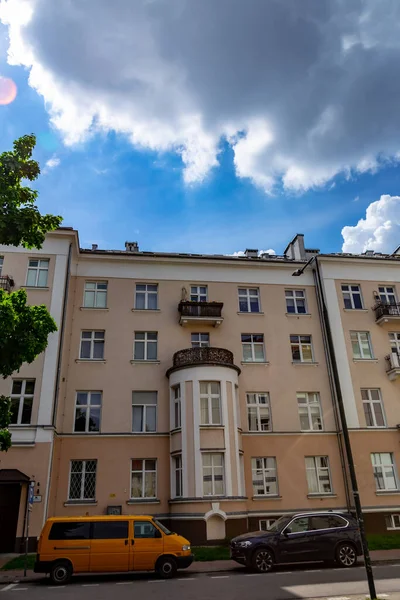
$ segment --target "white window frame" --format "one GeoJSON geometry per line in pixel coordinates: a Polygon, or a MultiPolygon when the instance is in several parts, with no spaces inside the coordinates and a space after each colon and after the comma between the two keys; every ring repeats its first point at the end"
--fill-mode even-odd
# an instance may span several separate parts
{"type": "Polygon", "coordinates": [[[200,426],[222,426],[222,411],[221,388],[221,383],[218,381],[199,381],[199,391],[200,403],[199,407],[200,411],[200,426]],[[213,422],[213,417],[212,404],[213,400],[218,399],[219,417],[219,422],[213,422]],[[202,399],[207,401],[207,422],[202,422],[202,399]],[[219,393],[211,393],[211,386],[217,384],[219,388],[219,393]],[[207,393],[201,392],[201,385],[207,385],[207,393]]]}
{"type": "Polygon", "coordinates": [[[367,428],[386,428],[386,421],[382,398],[381,390],[378,388],[362,388],[361,392],[364,414],[366,420],[366,424],[367,428]],[[383,419],[383,425],[378,425],[377,422],[375,408],[376,404],[380,406],[383,419]],[[365,405],[369,405],[371,417],[373,422],[371,426],[367,422],[367,417],[365,411],[365,405]],[[378,400],[372,398],[371,391],[377,391],[379,396],[378,400]],[[368,399],[363,398],[363,392],[367,392],[368,399]]]}
{"type": "Polygon", "coordinates": [[[4,262],[4,256],[0,255],[0,277],[2,274],[2,270],[4,262]]]}
{"type": "Polygon", "coordinates": [[[306,293],[305,289],[287,288],[289,289],[285,289],[285,294],[286,310],[287,314],[308,314],[308,309],[307,302],[306,293]],[[295,311],[289,313],[287,300],[293,300],[295,311]],[[297,300],[304,300],[304,312],[299,312],[297,300]],[[296,293],[302,293],[304,296],[297,296],[296,293]]]}
{"type": "Polygon", "coordinates": [[[157,472],[158,462],[156,458],[136,458],[131,460],[131,476],[130,495],[131,499],[153,499],[157,498],[157,472]],[[133,474],[136,473],[142,473],[142,495],[136,497],[132,495],[132,490],[133,474]],[[145,474],[148,473],[155,473],[155,496],[145,496],[146,479],[145,474]],[[146,470],[146,460],[150,460],[155,462],[155,470],[146,470]],[[142,461],[142,469],[140,470],[133,469],[133,461],[138,461],[142,461]]]}
{"type": "Polygon", "coordinates": [[[174,490],[174,497],[179,498],[183,497],[183,469],[182,454],[177,454],[172,456],[173,462],[173,468],[174,478],[173,482],[174,490]],[[179,492],[177,484],[178,479],[179,477],[180,494],[179,492]],[[177,464],[178,459],[180,461],[180,465],[177,464]]]}
{"type": "Polygon", "coordinates": [[[135,310],[158,310],[159,305],[158,298],[158,283],[147,283],[137,282],[135,286],[135,310]],[[153,297],[156,296],[156,308],[149,308],[149,297],[153,297]],[[138,308],[138,294],[144,296],[144,308],[138,308]],[[143,286],[146,288],[143,290],[138,290],[138,286],[143,286]],[[156,290],[149,289],[149,286],[156,287],[156,290]]]}
{"type": "Polygon", "coordinates": [[[255,431],[260,432],[267,432],[272,431],[272,417],[271,408],[270,397],[268,392],[247,392],[246,395],[247,417],[248,429],[251,432],[255,431]],[[255,408],[257,413],[256,417],[257,421],[257,429],[250,429],[249,408],[255,408]],[[268,412],[269,422],[268,429],[262,429],[261,419],[260,408],[268,409],[265,411],[268,412]],[[266,398],[266,402],[260,402],[260,398],[266,398]],[[255,403],[250,401],[252,400],[251,396],[254,396],[255,403]]]}
{"type": "Polygon", "coordinates": [[[322,410],[319,392],[297,392],[296,396],[297,400],[299,417],[300,426],[300,430],[306,432],[316,431],[320,432],[324,429],[323,425],[322,410]],[[309,426],[307,429],[303,429],[301,423],[300,408],[306,408],[309,426]],[[313,413],[312,409],[318,409],[319,417],[321,428],[314,428],[313,419],[313,413]],[[316,399],[316,401],[312,401],[311,398],[316,399]],[[303,400],[300,403],[299,400],[303,400]]]}
{"type": "Polygon", "coordinates": [[[239,312],[244,313],[256,314],[261,312],[260,292],[258,287],[239,287],[238,292],[239,312]],[[251,300],[257,298],[258,310],[254,311],[251,310],[251,300]],[[247,310],[242,310],[241,304],[244,300],[247,306],[247,310]],[[250,292],[256,292],[255,294],[251,294],[250,292]]]}
{"type": "Polygon", "coordinates": [[[34,398],[36,383],[36,379],[32,378],[16,378],[12,380],[11,392],[10,396],[11,400],[18,400],[19,402],[17,421],[16,423],[10,423],[11,426],[18,425],[29,425],[32,420],[32,415],[34,398]],[[31,413],[30,419],[29,423],[22,423],[22,418],[24,403],[26,399],[28,400],[32,400],[31,413]],[[21,394],[12,394],[13,383],[17,381],[22,381],[21,394]],[[34,390],[32,394],[25,394],[26,386],[27,382],[34,382],[34,390]]]}
{"type": "Polygon", "coordinates": [[[267,531],[273,524],[273,523],[277,521],[279,517],[275,517],[277,518],[273,518],[259,519],[259,530],[262,531],[267,531]],[[263,528],[262,523],[265,523],[265,529],[263,528]]]}
{"type": "Polygon", "coordinates": [[[46,258],[32,258],[34,257],[28,259],[28,266],[26,278],[26,287],[39,287],[44,288],[48,287],[48,280],[50,259],[46,258]],[[39,276],[42,271],[47,272],[45,285],[38,285],[39,276]],[[35,284],[28,284],[29,271],[35,271],[35,284]],[[31,261],[38,262],[38,266],[30,266],[31,261]]]}
{"type": "Polygon", "coordinates": [[[399,530],[400,528],[400,514],[396,513],[388,515],[385,518],[387,531],[388,530],[399,530]]]}
{"type": "Polygon", "coordinates": [[[343,299],[344,306],[345,310],[364,310],[364,304],[361,286],[360,284],[351,283],[341,284],[341,288],[343,299]],[[355,307],[354,297],[355,295],[360,296],[361,307],[355,307]],[[351,306],[350,308],[345,306],[345,294],[348,294],[351,306]],[[358,289],[357,291],[350,288],[357,287],[358,289]]]}
{"type": "Polygon", "coordinates": [[[264,338],[264,334],[260,333],[246,333],[242,334],[241,333],[242,353],[243,362],[248,363],[262,363],[266,362],[265,342],[264,338]],[[251,360],[245,360],[244,345],[251,345],[251,360]],[[261,360],[256,359],[255,350],[255,346],[262,347],[263,353],[263,359],[261,360]],[[262,342],[258,342],[254,341],[254,336],[258,336],[262,337],[262,342]],[[252,341],[243,341],[243,336],[250,336],[252,341]]]}
{"type": "Polygon", "coordinates": [[[72,502],[77,502],[80,500],[86,501],[91,500],[95,501],[96,494],[97,478],[97,459],[71,459],[70,462],[69,476],[68,487],[68,500],[72,502]],[[71,484],[72,466],[73,462],[81,462],[82,464],[81,482],[80,487],[81,490],[79,498],[71,498],[70,491],[71,493],[71,484]],[[90,462],[95,462],[95,471],[89,471],[89,473],[95,473],[94,496],[89,498],[84,497],[85,479],[87,471],[86,465],[90,462]]]}
{"type": "Polygon", "coordinates": [[[399,481],[393,452],[382,452],[380,453],[371,453],[371,459],[376,487],[376,491],[380,492],[391,491],[395,491],[399,489],[399,481]],[[391,468],[392,470],[394,482],[396,487],[388,487],[387,483],[388,479],[386,475],[385,468],[391,468]],[[378,469],[380,469],[382,478],[385,486],[381,488],[377,486],[378,480],[376,476],[378,469]],[[381,457],[385,455],[389,456],[391,461],[390,464],[384,464],[381,457]],[[377,461],[377,457],[379,457],[379,461],[377,461]]]}
{"type": "Polygon", "coordinates": [[[74,425],[73,429],[75,433],[81,433],[96,434],[100,433],[101,429],[102,398],[102,391],[92,391],[80,390],[76,392],[75,406],[74,425]],[[100,408],[99,427],[98,431],[89,431],[90,414],[92,408],[100,408]],[[85,425],[85,432],[80,432],[76,430],[76,426],[77,410],[80,408],[86,408],[85,425]],[[87,394],[87,399],[86,404],[78,404],[78,394],[87,394]],[[92,394],[100,394],[100,404],[92,404],[92,394]]]}
{"type": "Polygon", "coordinates": [[[380,303],[390,305],[399,303],[398,302],[397,297],[397,293],[395,285],[379,285],[378,288],[378,294],[380,299],[380,303]],[[389,299],[390,295],[394,297],[394,302],[390,302],[389,299]],[[393,290],[393,292],[388,292],[388,288],[393,290]],[[382,300],[382,296],[384,296],[386,300],[382,300]]]}
{"type": "Polygon", "coordinates": [[[252,485],[253,497],[269,497],[273,496],[275,497],[279,495],[277,465],[276,456],[269,456],[267,457],[251,457],[252,481],[252,485]],[[263,494],[256,494],[256,490],[254,486],[254,480],[256,471],[262,471],[262,477],[264,492],[263,494]],[[272,493],[267,493],[266,488],[266,479],[269,477],[275,477],[275,483],[276,491],[272,493]],[[274,467],[267,467],[266,463],[268,459],[273,459],[274,463],[274,467]],[[258,460],[262,460],[262,467],[258,468],[254,465],[254,461],[258,460]]]}
{"type": "Polygon", "coordinates": [[[190,287],[190,301],[195,302],[207,302],[208,300],[208,287],[207,285],[203,285],[191,284],[190,287]],[[205,294],[200,292],[200,288],[205,288],[205,294]]]}
{"type": "Polygon", "coordinates": [[[306,477],[309,493],[309,495],[331,495],[333,491],[332,481],[329,456],[325,455],[320,455],[316,456],[306,456],[305,459],[306,471],[306,475],[311,471],[316,475],[316,479],[318,487],[318,491],[313,493],[310,489],[308,477],[306,477]],[[330,490],[325,492],[321,483],[321,475],[326,475],[327,472],[329,478],[329,482],[330,490]],[[317,459],[321,459],[322,458],[326,459],[328,467],[321,467],[318,463],[317,459]],[[307,467],[307,459],[313,459],[313,467],[307,467]]]}
{"type": "Polygon", "coordinates": [[[182,425],[182,413],[181,390],[181,384],[177,384],[171,388],[171,393],[172,415],[172,419],[173,427],[170,429],[180,429],[182,425]]]}
{"type": "Polygon", "coordinates": [[[370,333],[369,331],[356,331],[352,330],[350,333],[350,338],[352,349],[353,355],[353,359],[358,360],[370,360],[374,359],[374,355],[372,345],[370,333]],[[362,335],[366,335],[370,353],[370,356],[365,356],[364,349],[362,345],[361,338],[362,335]],[[354,353],[353,343],[358,343],[359,352],[360,356],[355,356],[354,353]],[[353,340],[353,336],[356,337],[356,340],[353,340]]]}
{"type": "Polygon", "coordinates": [[[105,330],[82,330],[80,338],[80,346],[79,359],[82,360],[104,361],[105,339],[105,330]],[[100,343],[101,341],[103,344],[103,356],[100,358],[94,358],[94,351],[95,343],[100,343]],[[82,342],[90,342],[90,358],[82,357],[82,342]],[[85,338],[83,337],[83,333],[91,333],[90,339],[89,337],[85,338]],[[100,333],[104,334],[102,338],[96,338],[95,335],[100,333]]]}
{"type": "Polygon", "coordinates": [[[211,497],[216,496],[218,497],[225,496],[225,457],[223,452],[202,452],[202,461],[203,493],[203,497],[211,497]],[[212,494],[204,494],[204,475],[205,469],[211,469],[211,480],[212,494]],[[215,494],[216,483],[215,478],[217,469],[222,469],[222,494],[215,494]],[[213,464],[213,456],[222,456],[222,466],[213,464]],[[212,457],[210,466],[204,466],[203,456],[208,455],[212,457]]]}
{"type": "Polygon", "coordinates": [[[84,285],[84,289],[83,306],[86,308],[103,308],[101,309],[107,308],[108,290],[108,281],[97,281],[87,280],[84,285]],[[92,306],[86,303],[86,293],[94,293],[94,302],[92,306]],[[98,304],[98,298],[102,297],[105,296],[105,302],[104,306],[98,304]],[[106,286],[105,289],[99,289],[98,286],[101,285],[106,286]],[[94,288],[87,288],[88,284],[90,285],[94,285],[94,288]]]}
{"type": "Polygon", "coordinates": [[[191,334],[191,346],[192,348],[197,347],[210,347],[210,334],[207,332],[200,333],[196,332],[192,333],[191,334]],[[202,336],[207,336],[207,339],[202,339],[202,336]]]}
{"type": "Polygon", "coordinates": [[[297,363],[314,363],[314,355],[312,339],[312,335],[308,334],[290,334],[290,342],[292,357],[292,362],[297,363]],[[303,353],[305,346],[310,346],[311,354],[310,359],[305,359],[303,353]],[[300,360],[296,360],[293,355],[293,351],[295,346],[299,347],[300,356],[300,360]],[[303,338],[309,338],[309,342],[305,342],[300,339],[303,338]],[[295,341],[291,338],[297,338],[297,341],[295,341]]]}
{"type": "Polygon", "coordinates": [[[134,331],[134,353],[133,357],[134,361],[148,361],[153,362],[158,361],[158,332],[154,331],[134,331]],[[135,355],[136,343],[140,343],[144,344],[144,358],[137,358],[135,355]],[[148,358],[149,351],[149,344],[156,344],[156,354],[155,358],[148,358]],[[156,339],[154,340],[148,338],[149,334],[154,335],[155,333],[156,339]],[[137,338],[137,334],[145,335],[143,339],[137,338]]]}
{"type": "Polygon", "coordinates": [[[136,434],[147,433],[153,433],[157,432],[158,405],[158,392],[151,390],[134,390],[132,393],[132,433],[136,434]],[[144,393],[148,392],[154,394],[155,392],[155,402],[151,403],[134,403],[134,393],[144,393]],[[134,419],[133,414],[134,408],[142,408],[142,430],[140,431],[134,430],[134,419]],[[155,429],[148,429],[147,418],[147,413],[148,407],[155,408],[155,429]]]}
{"type": "Polygon", "coordinates": [[[400,355],[400,332],[390,332],[388,333],[389,337],[389,340],[391,348],[391,352],[394,352],[400,355]]]}

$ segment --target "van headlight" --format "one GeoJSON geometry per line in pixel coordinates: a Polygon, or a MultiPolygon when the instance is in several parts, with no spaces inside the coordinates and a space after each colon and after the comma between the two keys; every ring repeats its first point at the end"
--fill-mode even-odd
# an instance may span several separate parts
{"type": "Polygon", "coordinates": [[[242,548],[246,548],[251,546],[252,544],[252,542],[250,541],[241,541],[243,542],[238,542],[237,545],[242,548]]]}
{"type": "Polygon", "coordinates": [[[182,551],[189,551],[191,548],[191,546],[189,545],[183,545],[182,547],[182,551]]]}

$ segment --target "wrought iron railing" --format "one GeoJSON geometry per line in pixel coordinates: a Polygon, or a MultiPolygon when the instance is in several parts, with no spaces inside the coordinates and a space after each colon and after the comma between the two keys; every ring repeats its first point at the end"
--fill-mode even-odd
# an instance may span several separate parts
{"type": "Polygon", "coordinates": [[[0,289],[2,289],[8,292],[10,292],[12,287],[14,287],[14,282],[13,278],[7,275],[0,275],[0,289]]]}
{"type": "Polygon", "coordinates": [[[400,303],[387,303],[377,302],[373,308],[374,312],[375,310],[376,321],[383,317],[387,316],[391,316],[400,317],[400,303]]]}
{"type": "Polygon", "coordinates": [[[221,315],[223,306],[223,302],[205,302],[185,301],[181,301],[178,306],[178,310],[182,317],[190,317],[217,318],[221,318],[221,315]]]}
{"type": "Polygon", "coordinates": [[[183,368],[192,366],[205,364],[219,366],[225,366],[236,369],[239,374],[241,370],[234,363],[234,357],[232,352],[224,348],[208,347],[195,347],[181,350],[175,353],[173,357],[173,367],[167,372],[167,376],[172,371],[178,368],[183,368]]]}

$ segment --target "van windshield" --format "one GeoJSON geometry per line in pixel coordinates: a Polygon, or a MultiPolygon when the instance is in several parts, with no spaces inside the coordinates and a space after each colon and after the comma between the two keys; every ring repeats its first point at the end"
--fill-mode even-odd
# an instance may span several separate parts
{"type": "Polygon", "coordinates": [[[157,519],[153,519],[153,521],[161,530],[165,535],[172,535],[172,532],[167,528],[159,521],[157,519]]]}

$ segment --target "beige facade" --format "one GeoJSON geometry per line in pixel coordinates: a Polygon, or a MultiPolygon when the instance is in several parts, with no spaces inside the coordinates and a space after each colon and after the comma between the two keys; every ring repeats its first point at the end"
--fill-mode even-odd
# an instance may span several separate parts
{"type": "MultiPolygon", "coordinates": [[[[400,462],[397,424],[400,420],[398,385],[395,369],[388,376],[386,356],[392,349],[388,334],[398,331],[400,352],[400,324],[394,316],[377,324],[374,292],[383,286],[400,288],[397,257],[322,255],[305,249],[302,236],[296,236],[283,257],[259,257],[250,250],[244,258],[147,253],[130,246],[127,252],[80,250],[74,240],[69,271],[59,384],[48,402],[56,402],[54,429],[50,433],[48,457],[40,463],[51,464],[51,477],[43,480],[43,496],[48,495],[48,503],[33,505],[32,535],[38,535],[44,515],[104,514],[109,511],[154,514],[196,543],[221,539],[249,529],[262,527],[278,516],[292,511],[347,510],[352,507],[341,441],[341,435],[318,303],[315,273],[317,263],[329,317],[362,500],[370,530],[395,529],[400,510],[397,466],[400,462]],[[345,307],[343,286],[361,286],[362,308],[353,305],[345,307]],[[358,347],[363,357],[353,358],[358,347]],[[301,268],[302,277],[292,277],[301,268]],[[306,266],[311,256],[318,258],[306,266]]],[[[37,481],[36,471],[21,468],[31,448],[13,448],[5,458],[1,457],[0,468],[17,468],[37,481]]],[[[29,369],[37,368],[35,377],[39,382],[47,353],[21,373],[21,377],[33,377],[29,369]]],[[[42,400],[34,400],[30,430],[44,424],[36,419],[42,400]]],[[[51,307],[55,289],[50,285],[44,297],[51,307]]],[[[59,289],[60,316],[63,295],[59,289]]]]}

